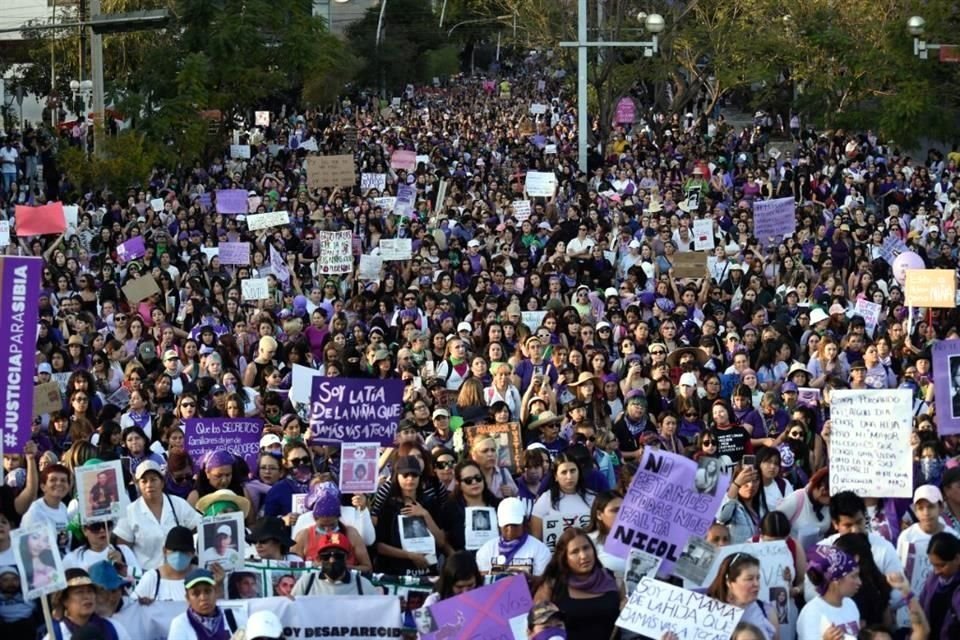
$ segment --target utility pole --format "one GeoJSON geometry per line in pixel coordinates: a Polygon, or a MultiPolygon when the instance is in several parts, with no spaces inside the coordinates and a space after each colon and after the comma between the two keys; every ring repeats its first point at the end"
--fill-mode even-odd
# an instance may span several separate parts
{"type": "MultiPolygon", "coordinates": [[[[646,30],[652,34],[650,41],[623,42],[619,41],[587,41],[588,0],[578,0],[577,25],[577,42],[560,42],[560,47],[576,47],[578,52],[577,88],[578,112],[578,164],[581,172],[588,173],[587,160],[589,148],[589,120],[587,111],[588,81],[588,59],[587,52],[589,47],[621,47],[642,48],[645,57],[650,57],[659,50],[657,34],[663,31],[665,24],[664,19],[658,14],[641,14],[646,30]]],[[[598,15],[602,16],[602,9],[598,6],[598,15]]],[[[598,25],[598,32],[603,26],[598,25]]]]}
{"type": "Polygon", "coordinates": [[[91,64],[91,78],[93,85],[93,97],[92,101],[94,136],[94,153],[99,155],[102,151],[102,147],[100,138],[102,134],[101,130],[105,121],[105,108],[103,66],[103,55],[102,36],[93,28],[93,22],[100,17],[100,0],[90,0],[90,40],[91,52],[90,56],[91,64]]]}

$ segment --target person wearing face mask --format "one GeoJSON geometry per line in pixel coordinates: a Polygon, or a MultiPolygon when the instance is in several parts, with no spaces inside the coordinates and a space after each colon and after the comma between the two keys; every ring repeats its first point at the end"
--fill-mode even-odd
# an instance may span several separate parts
{"type": "Polygon", "coordinates": [[[343,532],[333,531],[317,537],[313,544],[317,552],[313,557],[319,561],[320,572],[303,573],[294,586],[291,595],[377,595],[381,593],[375,589],[371,582],[362,576],[359,571],[348,568],[348,556],[353,553],[351,542],[343,532]]]}
{"type": "Polygon", "coordinates": [[[184,579],[189,571],[196,566],[192,564],[195,554],[193,533],[185,527],[175,526],[168,532],[163,548],[163,563],[155,569],[146,571],[134,591],[134,595],[141,604],[149,604],[155,601],[181,601],[185,599],[184,579]]]}
{"type": "Polygon", "coordinates": [[[337,533],[347,542],[347,565],[360,571],[372,571],[372,565],[366,546],[366,542],[357,529],[344,523],[342,519],[341,502],[341,492],[332,482],[322,482],[312,487],[304,503],[311,504],[314,525],[297,532],[292,552],[303,557],[306,561],[316,561],[326,537],[337,533]]]}
{"type": "Polygon", "coordinates": [[[308,486],[314,471],[312,457],[303,444],[294,442],[285,446],[283,454],[283,468],[287,471],[287,476],[273,485],[266,494],[263,504],[264,515],[271,517],[283,517],[289,526],[295,522],[297,515],[290,512],[291,506],[291,499],[294,494],[308,494],[308,486]]]}

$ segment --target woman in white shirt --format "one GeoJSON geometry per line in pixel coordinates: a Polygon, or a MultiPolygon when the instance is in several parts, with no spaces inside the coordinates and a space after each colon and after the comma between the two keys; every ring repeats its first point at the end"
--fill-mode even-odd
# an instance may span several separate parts
{"type": "Polygon", "coordinates": [[[502,400],[510,410],[511,421],[520,421],[521,397],[519,391],[511,382],[512,366],[505,362],[495,364],[491,367],[493,376],[492,384],[484,389],[484,397],[488,407],[502,400]]]}
{"type": "Polygon", "coordinates": [[[623,499],[619,492],[607,491],[597,494],[591,509],[590,522],[586,530],[596,549],[597,558],[604,567],[614,573],[615,577],[622,583],[626,568],[626,560],[605,551],[604,544],[611,532],[618,513],[622,505],[623,499]]]}
{"type": "Polygon", "coordinates": [[[807,576],[819,594],[802,608],[797,623],[797,640],[819,640],[846,635],[856,637],[860,630],[860,611],[852,599],[860,587],[859,565],[854,557],[832,546],[822,545],[813,550],[808,559],[807,576]]]}
{"type": "Polygon", "coordinates": [[[534,504],[530,521],[530,534],[542,541],[555,540],[566,529],[572,527],[585,527],[589,523],[592,504],[595,498],[595,494],[586,490],[584,478],[574,458],[565,453],[557,455],[555,470],[548,490],[539,497],[534,504]]]}
{"type": "Polygon", "coordinates": [[[141,497],[128,506],[124,515],[116,525],[114,532],[118,539],[118,543],[128,545],[134,552],[144,570],[154,569],[160,566],[164,559],[163,546],[168,532],[176,526],[182,526],[194,531],[201,522],[201,515],[183,499],[163,492],[164,478],[160,466],[152,460],[145,460],[137,467],[135,476],[141,497]]]}
{"type": "Polygon", "coordinates": [[[43,494],[41,498],[33,502],[24,514],[21,521],[21,527],[26,528],[43,523],[51,523],[57,532],[58,544],[61,554],[68,548],[69,534],[67,530],[68,520],[68,511],[64,501],[71,489],[71,474],[68,468],[59,464],[49,464],[43,468],[40,474],[40,487],[43,494]]]}
{"type": "Polygon", "coordinates": [[[815,472],[811,477],[806,487],[799,489],[788,495],[782,500],[776,510],[785,514],[791,523],[791,536],[805,549],[822,539],[830,527],[829,508],[830,497],[829,490],[829,472],[826,467],[815,472]]]}

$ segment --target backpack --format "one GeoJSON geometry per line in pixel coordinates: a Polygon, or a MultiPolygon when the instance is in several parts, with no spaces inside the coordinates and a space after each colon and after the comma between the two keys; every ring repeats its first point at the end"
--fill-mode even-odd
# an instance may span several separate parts
{"type": "MultiPolygon", "coordinates": [[[[309,595],[315,583],[316,577],[316,573],[310,573],[304,593],[304,595],[309,595]]],[[[363,590],[360,572],[356,571],[352,571],[355,577],[355,582],[357,590],[357,595],[363,595],[363,590]]]]}

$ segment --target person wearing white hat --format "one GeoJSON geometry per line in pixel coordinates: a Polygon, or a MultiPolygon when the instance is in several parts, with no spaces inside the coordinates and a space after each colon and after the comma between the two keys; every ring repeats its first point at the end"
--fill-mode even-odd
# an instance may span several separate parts
{"type": "Polygon", "coordinates": [[[515,497],[508,497],[501,501],[497,510],[497,519],[500,535],[484,543],[477,551],[476,559],[478,567],[483,574],[524,573],[536,576],[542,576],[551,558],[551,552],[547,546],[529,533],[526,523],[526,510],[522,501],[515,497]]]}
{"type": "Polygon", "coordinates": [[[906,577],[911,586],[911,590],[918,594],[923,590],[923,586],[932,571],[927,552],[930,539],[937,533],[946,532],[957,537],[957,532],[952,528],[947,526],[941,517],[944,501],[940,489],[930,483],[919,487],[914,491],[912,510],[918,521],[902,531],[897,540],[896,549],[898,557],[905,568],[906,577]]]}

